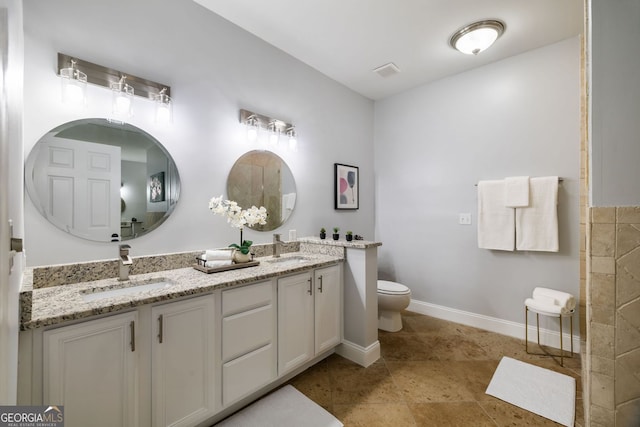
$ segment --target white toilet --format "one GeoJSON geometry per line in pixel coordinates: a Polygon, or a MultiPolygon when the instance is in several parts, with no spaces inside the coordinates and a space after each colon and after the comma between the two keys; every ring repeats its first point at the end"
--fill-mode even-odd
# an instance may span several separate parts
{"type": "Polygon", "coordinates": [[[409,305],[411,297],[411,292],[408,287],[399,283],[383,280],[377,280],[378,309],[378,328],[385,331],[392,332],[396,332],[402,330],[402,321],[400,312],[409,305]]]}

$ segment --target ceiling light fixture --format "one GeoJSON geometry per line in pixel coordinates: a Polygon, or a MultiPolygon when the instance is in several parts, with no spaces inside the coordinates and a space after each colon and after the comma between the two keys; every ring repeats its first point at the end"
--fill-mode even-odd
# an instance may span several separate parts
{"type": "Polygon", "coordinates": [[[504,32],[506,27],[504,23],[498,20],[485,20],[473,23],[462,28],[455,32],[451,37],[449,43],[453,48],[465,54],[476,55],[491,46],[504,32]]]}

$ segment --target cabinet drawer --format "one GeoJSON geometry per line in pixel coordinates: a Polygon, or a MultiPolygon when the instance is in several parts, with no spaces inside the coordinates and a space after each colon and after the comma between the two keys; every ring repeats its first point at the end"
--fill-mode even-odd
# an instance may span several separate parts
{"type": "Polygon", "coordinates": [[[274,330],[275,314],[273,304],[264,306],[223,318],[222,323],[222,336],[223,362],[227,361],[263,346],[273,341],[274,337],[274,330]]]}
{"type": "Polygon", "coordinates": [[[269,281],[239,288],[226,290],[222,292],[222,315],[223,317],[243,311],[269,304],[272,302],[273,294],[273,283],[269,281]]]}
{"type": "Polygon", "coordinates": [[[223,366],[223,405],[225,406],[241,398],[254,391],[276,378],[275,345],[269,344],[243,356],[226,363],[223,366]]]}

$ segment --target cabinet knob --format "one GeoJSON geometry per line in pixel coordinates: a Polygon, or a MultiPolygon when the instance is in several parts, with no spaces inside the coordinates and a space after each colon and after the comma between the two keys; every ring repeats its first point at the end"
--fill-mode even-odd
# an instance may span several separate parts
{"type": "Polygon", "coordinates": [[[312,279],[310,278],[308,279],[309,287],[308,291],[307,291],[309,295],[312,295],[313,286],[312,283],[312,279]]]}
{"type": "Polygon", "coordinates": [[[319,286],[318,289],[321,294],[323,291],[323,277],[321,274],[318,278],[319,282],[319,286]]]}

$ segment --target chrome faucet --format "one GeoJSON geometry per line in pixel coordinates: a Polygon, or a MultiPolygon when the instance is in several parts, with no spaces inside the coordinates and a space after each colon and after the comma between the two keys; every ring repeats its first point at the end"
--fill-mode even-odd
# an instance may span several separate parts
{"type": "Polygon", "coordinates": [[[132,260],[129,254],[130,245],[126,244],[123,244],[119,246],[120,263],[119,261],[119,281],[125,281],[129,279],[129,271],[132,264],[132,260]]]}
{"type": "Polygon", "coordinates": [[[280,257],[281,247],[284,243],[284,242],[280,240],[281,235],[279,234],[273,234],[273,257],[278,258],[276,257],[280,257]]]}

